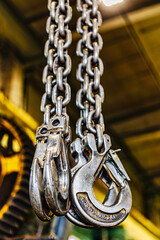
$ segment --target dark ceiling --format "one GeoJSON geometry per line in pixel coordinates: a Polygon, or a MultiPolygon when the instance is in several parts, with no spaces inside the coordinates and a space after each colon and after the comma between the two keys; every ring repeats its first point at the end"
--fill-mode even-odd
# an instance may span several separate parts
{"type": "MultiPolygon", "coordinates": [[[[104,41],[104,46],[100,56],[104,62],[105,70],[102,79],[102,84],[105,90],[105,101],[103,105],[103,109],[107,130],[115,140],[115,143],[122,148],[126,155],[126,159],[123,159],[123,163],[127,167],[133,181],[133,192],[136,188],[141,190],[143,185],[144,194],[152,195],[160,194],[160,92],[160,5],[159,1],[151,0],[135,0],[131,1],[127,0],[122,5],[109,8],[100,5],[100,9],[103,15],[104,21],[103,25],[100,30],[104,41]]],[[[9,39],[21,61],[26,69],[33,69],[35,85],[43,93],[43,87],[41,83],[41,79],[42,69],[45,64],[45,59],[43,56],[43,48],[44,42],[47,36],[45,30],[45,24],[48,13],[45,0],[29,0],[25,1],[19,0],[1,0],[0,5],[1,13],[0,19],[2,26],[0,33],[5,38],[9,39]]],[[[78,36],[75,31],[75,24],[77,16],[75,5],[75,1],[71,1],[74,10],[72,22],[70,25],[73,35],[73,47],[69,50],[72,57],[73,69],[69,80],[72,86],[72,97],[75,97],[75,93],[80,86],[75,79],[75,70],[77,65],[80,60],[75,56],[75,48],[78,36]]],[[[78,115],[75,105],[75,100],[72,101],[68,111],[75,122],[78,115]]]]}

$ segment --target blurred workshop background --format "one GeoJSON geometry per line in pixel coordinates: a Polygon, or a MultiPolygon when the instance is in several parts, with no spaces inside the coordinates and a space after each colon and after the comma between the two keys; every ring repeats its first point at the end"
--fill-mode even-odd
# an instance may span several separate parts
{"type": "MultiPolygon", "coordinates": [[[[41,97],[44,91],[44,86],[41,80],[42,70],[46,63],[43,53],[44,44],[47,38],[45,28],[48,12],[46,0],[0,0],[0,7],[0,139],[0,234],[11,237],[13,235],[33,235],[37,236],[53,233],[57,234],[60,240],[101,240],[155,240],[160,238],[160,119],[160,2],[156,0],[116,0],[112,1],[106,0],[99,5],[103,18],[103,22],[100,32],[104,41],[104,45],[100,55],[104,63],[105,69],[101,81],[105,91],[105,100],[103,106],[103,110],[106,128],[106,132],[111,136],[113,149],[120,148],[123,150],[119,154],[121,160],[131,179],[130,185],[133,197],[133,206],[129,217],[118,227],[111,229],[88,230],[73,225],[65,221],[65,218],[56,219],[52,222],[43,224],[36,217],[31,209],[28,198],[28,180],[30,166],[34,150],[35,132],[38,125],[42,123],[42,114],[40,110],[41,97]]],[[[76,80],[76,68],[81,59],[76,56],[76,43],[80,36],[76,32],[76,20],[78,16],[76,9],[76,0],[69,0],[73,10],[73,16],[70,26],[73,36],[72,45],[69,50],[72,60],[72,71],[68,80],[72,89],[72,100],[68,107],[68,112],[71,119],[71,126],[74,134],[76,120],[80,114],[75,103],[76,93],[81,84],[76,80]]],[[[103,184],[97,189],[99,196],[103,195],[103,184]]]]}

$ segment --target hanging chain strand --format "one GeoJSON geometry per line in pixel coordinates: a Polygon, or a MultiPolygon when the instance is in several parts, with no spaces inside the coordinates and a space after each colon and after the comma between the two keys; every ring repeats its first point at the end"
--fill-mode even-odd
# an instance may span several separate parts
{"type": "Polygon", "coordinates": [[[103,140],[104,124],[103,116],[101,112],[101,105],[104,100],[104,91],[102,85],[100,85],[100,78],[103,73],[103,63],[99,56],[99,52],[102,48],[103,44],[102,38],[98,32],[98,28],[102,25],[102,19],[101,14],[98,10],[98,6],[99,2],[96,0],[77,0],[77,10],[82,13],[77,22],[77,32],[81,34],[82,38],[78,41],[77,48],[77,55],[81,57],[81,62],[78,66],[77,73],[77,80],[81,82],[81,89],[77,93],[77,99],[76,104],[80,109],[80,113],[81,117],[77,120],[77,135],[82,139],[86,131],[95,134],[97,140],[98,148],[101,148],[103,144],[103,140]]]}
{"type": "Polygon", "coordinates": [[[71,196],[73,206],[67,215],[68,219],[79,226],[86,227],[111,227],[115,226],[124,220],[127,216],[131,208],[132,201],[131,192],[127,181],[130,180],[117,154],[111,148],[111,141],[110,136],[104,133],[104,122],[101,106],[104,100],[104,91],[102,86],[100,83],[100,78],[103,73],[103,63],[99,56],[99,53],[103,46],[103,42],[98,30],[102,23],[101,15],[98,9],[99,0],[77,0],[77,9],[81,14],[77,22],[77,32],[81,34],[81,38],[78,42],[77,47],[77,55],[81,57],[81,62],[78,66],[77,73],[77,78],[81,83],[81,87],[77,93],[76,103],[80,110],[80,117],[77,122],[76,131],[78,137],[71,145],[71,152],[76,164],[71,170],[72,181],[71,196]],[[101,179],[108,189],[108,191],[103,202],[99,202],[94,193],[93,187],[96,179],[101,179]]]}
{"type": "Polygon", "coordinates": [[[67,50],[71,43],[72,39],[71,31],[68,28],[68,24],[72,17],[72,10],[70,6],[68,0],[48,0],[48,8],[50,12],[50,15],[47,20],[46,27],[46,31],[48,34],[48,39],[45,44],[44,54],[47,59],[47,64],[44,68],[43,72],[42,81],[45,85],[45,92],[42,97],[41,106],[41,111],[44,112],[44,124],[48,124],[50,117],[55,113],[60,117],[64,112],[66,115],[66,105],[70,102],[71,96],[71,92],[69,84],[67,82],[67,77],[71,70],[71,59],[69,55],[67,50]]]}
{"type": "Polygon", "coordinates": [[[42,81],[45,86],[45,92],[42,97],[41,104],[41,110],[44,114],[43,124],[37,129],[36,136],[36,149],[32,165],[30,179],[30,186],[29,188],[31,205],[39,218],[44,221],[48,221],[55,215],[65,215],[70,206],[69,194],[70,182],[70,169],[68,155],[68,144],[71,139],[71,132],[69,124],[69,117],[66,110],[67,105],[71,99],[71,91],[70,86],[67,82],[67,77],[71,70],[71,59],[68,53],[68,48],[71,44],[72,38],[71,32],[68,27],[68,24],[72,17],[72,10],[69,4],[69,0],[48,0],[48,7],[50,14],[47,20],[46,26],[46,30],[48,34],[48,39],[45,44],[44,50],[44,54],[47,59],[47,64],[44,68],[43,72],[42,81]]]}

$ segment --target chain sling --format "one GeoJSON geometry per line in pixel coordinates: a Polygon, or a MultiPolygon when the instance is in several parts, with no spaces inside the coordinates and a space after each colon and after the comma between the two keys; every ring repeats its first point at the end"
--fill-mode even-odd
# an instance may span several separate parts
{"type": "Polygon", "coordinates": [[[68,53],[68,48],[71,43],[72,37],[71,32],[68,27],[68,24],[72,16],[72,9],[69,5],[69,1],[65,0],[48,0],[48,7],[50,14],[46,24],[46,30],[48,34],[48,39],[45,44],[44,54],[47,59],[47,64],[44,68],[43,73],[42,80],[45,86],[45,92],[42,97],[41,106],[41,110],[44,114],[44,123],[37,129],[36,136],[36,149],[34,159],[32,164],[29,189],[31,204],[37,215],[42,221],[50,220],[54,215],[64,215],[68,210],[70,205],[69,198],[69,194],[70,174],[67,149],[71,136],[71,132],[69,124],[69,117],[66,110],[66,106],[70,102],[71,96],[71,92],[69,84],[67,82],[67,77],[71,70],[71,59],[68,53]]]}
{"type": "Polygon", "coordinates": [[[111,149],[111,141],[109,135],[103,133],[105,129],[101,106],[104,100],[104,91],[100,81],[104,69],[102,61],[98,55],[103,45],[103,40],[97,29],[102,25],[102,19],[101,14],[98,10],[99,0],[77,0],[77,9],[81,14],[77,22],[77,32],[81,34],[81,38],[78,42],[77,47],[77,55],[82,59],[77,69],[77,79],[81,84],[81,88],[77,91],[76,104],[80,111],[80,117],[77,121],[76,126],[76,133],[78,137],[71,143],[70,149],[76,165],[72,168],[70,173],[67,150],[71,137],[69,122],[69,118],[66,112],[66,106],[69,102],[71,97],[70,91],[70,87],[67,82],[67,76],[71,70],[71,61],[67,49],[71,43],[71,33],[68,27],[68,23],[71,19],[72,12],[68,1],[63,0],[57,1],[49,0],[48,5],[50,12],[50,16],[47,21],[47,30],[49,37],[45,45],[45,55],[47,58],[47,64],[43,72],[43,81],[46,90],[42,98],[41,107],[41,111],[44,112],[44,124],[38,128],[36,133],[37,145],[32,167],[30,181],[30,195],[31,203],[38,217],[42,220],[49,220],[55,215],[65,215],[72,222],[82,227],[92,228],[95,227],[112,227],[123,221],[127,216],[131,208],[132,200],[130,189],[127,181],[130,180],[116,152],[111,149]],[[100,178],[109,189],[104,200],[101,204],[96,198],[93,191],[93,185],[97,177],[100,178]],[[70,184],[70,174],[71,176],[71,187],[70,184]]]}

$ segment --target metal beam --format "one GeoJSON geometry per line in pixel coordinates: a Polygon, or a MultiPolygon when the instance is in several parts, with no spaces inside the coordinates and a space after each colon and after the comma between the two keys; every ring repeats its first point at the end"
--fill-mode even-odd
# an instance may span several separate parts
{"type": "Polygon", "coordinates": [[[135,118],[139,116],[142,116],[146,114],[151,113],[155,111],[160,109],[160,103],[153,105],[148,107],[142,108],[138,110],[134,111],[131,112],[126,114],[120,115],[116,117],[110,118],[108,117],[107,123],[112,124],[114,124],[122,122],[135,118]]]}
{"type": "Polygon", "coordinates": [[[159,131],[160,131],[160,125],[158,126],[147,127],[147,129],[145,126],[145,129],[135,130],[123,133],[121,133],[121,137],[123,138],[127,138],[139,136],[144,135],[149,133],[153,133],[159,131]]]}
{"type": "Polygon", "coordinates": [[[155,68],[153,63],[146,51],[143,44],[134,27],[131,21],[130,20],[129,16],[126,14],[122,15],[123,18],[126,23],[126,29],[132,40],[134,44],[138,50],[140,54],[144,61],[144,62],[152,75],[155,83],[158,89],[160,90],[160,77],[158,73],[155,68]]]}

